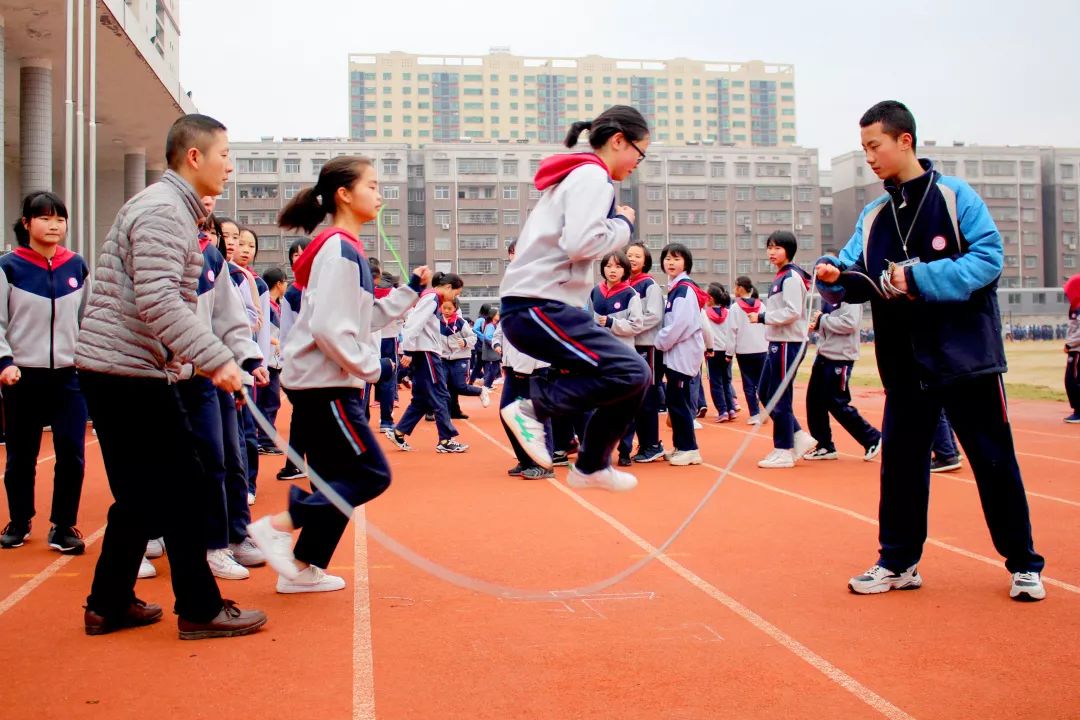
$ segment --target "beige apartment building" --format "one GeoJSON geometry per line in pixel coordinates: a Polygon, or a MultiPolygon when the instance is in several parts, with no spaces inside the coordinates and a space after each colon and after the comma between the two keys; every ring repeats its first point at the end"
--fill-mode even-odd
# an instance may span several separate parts
{"type": "Polygon", "coordinates": [[[494,48],[486,55],[433,56],[399,52],[349,55],[350,139],[374,143],[404,143],[414,146],[470,140],[560,143],[572,121],[591,119],[613,104],[629,104],[641,110],[653,131],[653,142],[667,144],[710,143],[740,147],[786,147],[796,145],[794,66],[759,62],[718,62],[678,58],[666,60],[618,59],[592,55],[575,58],[513,56],[507,48],[494,48]]]}
{"type": "MultiPolygon", "coordinates": [[[[303,187],[314,183],[323,162],[339,154],[363,154],[372,158],[379,169],[384,199],[384,240],[378,240],[373,224],[362,236],[367,252],[398,276],[408,269],[399,267],[385,244],[390,243],[410,268],[425,263],[438,270],[457,272],[466,280],[465,297],[495,298],[506,260],[505,247],[515,239],[539,197],[531,181],[542,158],[567,149],[560,146],[489,143],[432,144],[415,150],[400,144],[376,144],[337,140],[268,140],[257,143],[236,143],[232,147],[236,171],[218,205],[219,210],[254,228],[260,238],[259,268],[284,264],[286,247],[300,234],[282,232],[273,224],[281,207],[303,187]]],[[[618,187],[619,201],[637,209],[636,237],[645,241],[656,257],[667,242],[682,242],[694,253],[694,277],[703,284],[716,280],[729,286],[737,275],[747,274],[763,285],[774,276],[763,249],[769,233],[781,229],[795,230],[800,242],[800,260],[811,261],[821,253],[817,151],[799,148],[751,149],[711,147],[653,147],[637,172],[618,187]]]]}

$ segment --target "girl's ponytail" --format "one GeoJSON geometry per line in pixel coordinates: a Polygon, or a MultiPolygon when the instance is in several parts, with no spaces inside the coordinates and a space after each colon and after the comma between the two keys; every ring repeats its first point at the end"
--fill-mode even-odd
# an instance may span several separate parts
{"type": "Polygon", "coordinates": [[[577,144],[581,133],[592,128],[592,121],[577,121],[572,124],[568,132],[564,141],[565,146],[569,148],[574,148],[577,144]]]}

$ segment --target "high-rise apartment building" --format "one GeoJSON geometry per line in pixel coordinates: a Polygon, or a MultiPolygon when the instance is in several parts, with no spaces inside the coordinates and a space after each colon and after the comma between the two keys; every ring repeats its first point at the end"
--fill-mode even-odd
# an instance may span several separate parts
{"type": "Polygon", "coordinates": [[[679,58],[668,60],[615,59],[589,55],[578,58],[521,57],[505,49],[494,49],[490,54],[477,56],[432,56],[398,53],[349,55],[350,139],[418,145],[476,140],[559,143],[573,121],[593,118],[610,105],[629,104],[641,110],[653,131],[653,142],[682,146],[691,142],[744,147],[785,147],[796,145],[794,66],[760,62],[715,62],[679,58]]]}

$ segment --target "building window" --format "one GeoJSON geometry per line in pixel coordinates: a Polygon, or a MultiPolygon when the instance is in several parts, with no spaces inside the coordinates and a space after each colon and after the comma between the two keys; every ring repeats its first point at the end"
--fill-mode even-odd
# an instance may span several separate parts
{"type": "Polygon", "coordinates": [[[446,200],[450,199],[450,185],[436,185],[434,189],[434,199],[439,200],[446,200]]]}
{"type": "Polygon", "coordinates": [[[384,200],[395,200],[400,199],[400,186],[392,185],[381,187],[381,193],[384,200]]]}
{"type": "Polygon", "coordinates": [[[1065,180],[1069,180],[1074,179],[1075,175],[1075,166],[1071,164],[1060,164],[1060,179],[1065,180]]]}
{"type": "Polygon", "coordinates": [[[450,173],[450,163],[449,159],[435,159],[433,162],[433,175],[438,176],[448,176],[450,173]]]}
{"type": "Polygon", "coordinates": [[[449,229],[451,221],[451,210],[434,210],[433,219],[436,226],[445,229],[449,229]]]}
{"type": "Polygon", "coordinates": [[[458,223],[462,225],[491,225],[498,224],[498,210],[460,210],[458,213],[458,223]]]}
{"type": "Polygon", "coordinates": [[[519,196],[519,187],[515,184],[504,184],[502,187],[502,198],[505,200],[517,200],[519,196]]]}
{"type": "Polygon", "coordinates": [[[736,177],[750,177],[750,163],[744,162],[736,162],[735,165],[736,173],[736,177]]]}
{"type": "Polygon", "coordinates": [[[326,159],[317,158],[311,161],[313,174],[317,176],[321,171],[322,168],[326,161],[326,159]]]}
{"type": "MultiPolygon", "coordinates": [[[[463,175],[482,174],[494,174],[497,172],[498,162],[496,158],[458,158],[457,163],[458,173],[463,175]]],[[[482,117],[478,120],[482,123],[482,117]]]]}
{"type": "Polygon", "coordinates": [[[502,174],[505,176],[516,176],[518,173],[518,160],[502,160],[502,174]]]}
{"type": "Polygon", "coordinates": [[[299,174],[301,171],[301,160],[298,158],[288,158],[283,160],[283,171],[287,174],[299,174]]]}
{"type": "Polygon", "coordinates": [[[503,225],[513,225],[515,226],[520,225],[520,211],[516,210],[503,210],[503,225]]]}
{"type": "Polygon", "coordinates": [[[664,213],[661,211],[649,211],[647,214],[647,223],[651,225],[662,225],[663,221],[664,213]]]}
{"type": "Polygon", "coordinates": [[[295,197],[303,187],[300,183],[286,183],[283,187],[283,194],[285,199],[291,199],[295,197]]]}
{"type": "Polygon", "coordinates": [[[713,250],[728,250],[729,246],[728,235],[713,235],[713,250]]]}

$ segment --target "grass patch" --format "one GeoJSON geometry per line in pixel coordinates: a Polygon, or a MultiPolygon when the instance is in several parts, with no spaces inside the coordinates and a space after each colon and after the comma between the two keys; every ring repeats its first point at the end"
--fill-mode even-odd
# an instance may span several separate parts
{"type": "MultiPolygon", "coordinates": [[[[1067,398],[1063,385],[1064,368],[1066,359],[1062,341],[1023,341],[1005,343],[1009,372],[1005,374],[1005,385],[1010,398],[1066,402],[1067,398]]],[[[872,345],[864,344],[861,348],[861,358],[855,364],[850,382],[853,386],[876,388],[882,387],[877,369],[872,345]]],[[[796,377],[798,382],[805,384],[809,380],[810,372],[816,353],[816,348],[810,347],[796,377]]]]}

